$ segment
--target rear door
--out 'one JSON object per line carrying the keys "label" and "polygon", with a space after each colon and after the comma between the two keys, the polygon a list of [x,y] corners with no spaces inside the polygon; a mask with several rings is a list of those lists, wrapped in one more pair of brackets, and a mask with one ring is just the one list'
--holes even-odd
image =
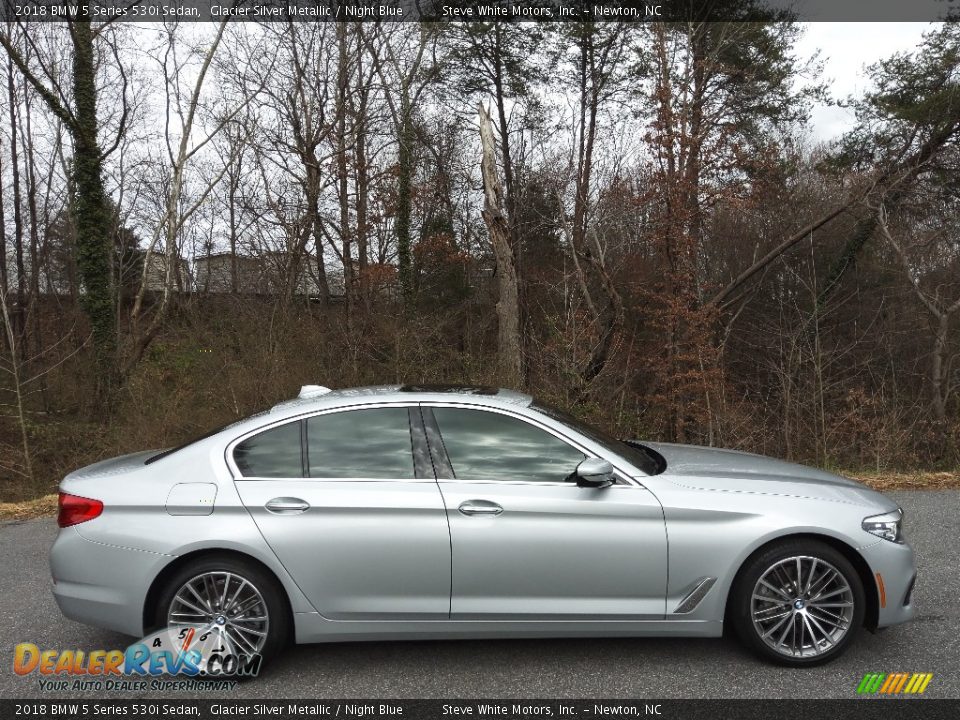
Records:
{"label": "rear door", "polygon": [[424,405],[424,419],[450,524],[452,552],[451,618],[455,620],[574,620],[663,619],[667,578],[667,541],[662,508],[652,492],[624,478],[604,489],[578,487],[573,473],[588,452],[545,426],[498,409]]}
{"label": "rear door", "polygon": [[[444,505],[428,459],[414,459],[407,406],[379,406],[333,411],[285,423],[237,440],[228,450],[239,494],[272,549],[320,614],[334,620],[359,620],[446,619],[449,614],[450,576],[450,542]],[[418,423],[420,411],[413,409]]]}

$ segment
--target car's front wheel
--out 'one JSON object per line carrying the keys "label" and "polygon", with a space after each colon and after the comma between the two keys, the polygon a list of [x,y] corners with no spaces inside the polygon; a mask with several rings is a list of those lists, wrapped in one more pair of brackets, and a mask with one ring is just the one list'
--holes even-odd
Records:
{"label": "car's front wheel", "polygon": [[763,657],[782,664],[797,666],[810,666],[830,661],[844,652],[864,621],[865,595],[859,575],[846,557],[829,545],[815,540],[793,540],[774,545],[752,558],[739,574],[731,598],[731,616],[736,632],[744,643]]}
{"label": "car's front wheel", "polygon": [[177,630],[192,629],[191,637],[210,638],[213,646],[227,655],[248,657],[260,655],[264,664],[277,653],[288,637],[289,624],[285,601],[275,579],[256,564],[228,555],[205,556],[180,568],[166,583],[156,604],[155,626]]}

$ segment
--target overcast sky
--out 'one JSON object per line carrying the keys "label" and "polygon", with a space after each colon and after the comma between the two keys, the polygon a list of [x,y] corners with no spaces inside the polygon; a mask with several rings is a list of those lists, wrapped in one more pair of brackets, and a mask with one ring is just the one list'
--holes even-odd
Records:
{"label": "overcast sky", "polygon": [[[864,70],[868,65],[895,52],[913,49],[919,42],[923,33],[933,26],[929,23],[872,22],[868,23],[806,23],[806,31],[797,48],[800,57],[809,57],[819,48],[825,63],[823,79],[829,82],[833,98],[844,99],[851,95],[860,95],[869,86]],[[819,106],[814,109],[812,120],[815,141],[833,139],[850,128],[854,121],[852,111],[830,106]]]}

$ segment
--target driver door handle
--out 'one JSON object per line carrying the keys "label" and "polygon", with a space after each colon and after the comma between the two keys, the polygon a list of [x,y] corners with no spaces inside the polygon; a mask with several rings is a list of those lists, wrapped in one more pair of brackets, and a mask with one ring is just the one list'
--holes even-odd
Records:
{"label": "driver door handle", "polygon": [[460,504],[458,509],[461,514],[469,516],[481,515],[494,516],[501,514],[504,509],[499,505],[490,501],[482,500],[467,500]]}
{"label": "driver door handle", "polygon": [[309,509],[310,505],[305,501],[299,498],[289,497],[278,497],[270,500],[266,503],[265,508],[270,512],[277,514],[299,514]]}

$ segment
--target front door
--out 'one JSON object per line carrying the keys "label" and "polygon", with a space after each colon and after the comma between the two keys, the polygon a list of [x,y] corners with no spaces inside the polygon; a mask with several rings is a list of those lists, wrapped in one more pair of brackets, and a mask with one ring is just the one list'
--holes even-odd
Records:
{"label": "front door", "polygon": [[448,619],[450,582],[450,544],[445,508],[431,469],[418,472],[413,461],[408,409],[403,406],[337,411],[287,423],[244,439],[233,450],[238,492],[271,548],[319,613],[330,620],[361,620]]}
{"label": "front door", "polygon": [[452,552],[451,620],[580,620],[663,619],[667,576],[667,544],[662,507],[649,490],[624,480],[604,489],[577,487],[573,473],[586,454],[550,429],[501,411],[459,407],[423,407],[432,452],[446,457],[436,464],[452,477],[438,479],[450,524]]}

